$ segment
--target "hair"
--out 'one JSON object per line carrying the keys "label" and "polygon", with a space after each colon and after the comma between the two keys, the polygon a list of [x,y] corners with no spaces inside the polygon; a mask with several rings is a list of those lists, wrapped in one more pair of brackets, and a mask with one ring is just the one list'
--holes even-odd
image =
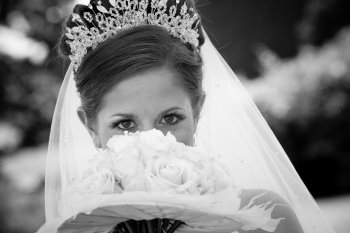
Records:
{"label": "hair", "polygon": [[[170,35],[166,30],[159,26],[153,25],[146,25],[136,26],[123,31],[99,44],[97,47],[91,50],[86,54],[75,75],[75,79],[77,90],[80,96],[82,108],[89,119],[95,119],[101,105],[102,99],[110,90],[113,87],[123,80],[140,72],[153,69],[159,67],[165,66],[180,76],[178,82],[183,86],[191,98],[192,106],[196,109],[203,96],[202,83],[202,59],[200,55],[200,47],[204,42],[204,38],[201,26],[200,19],[192,26],[198,28],[199,36],[199,46],[195,47],[191,44],[182,42],[181,40]],[[70,54],[70,48],[67,42],[68,39],[63,32],[58,47],[61,54],[67,58]],[[82,16],[84,12],[91,11],[87,6],[81,5],[77,5],[72,12]],[[190,7],[194,8],[194,4],[193,0],[181,0],[178,8],[184,4]],[[71,17],[65,23],[64,28],[76,26]],[[168,0],[168,6],[174,5],[176,0]],[[93,0],[89,4],[96,6],[97,1]],[[106,0],[101,3],[106,4]]]}

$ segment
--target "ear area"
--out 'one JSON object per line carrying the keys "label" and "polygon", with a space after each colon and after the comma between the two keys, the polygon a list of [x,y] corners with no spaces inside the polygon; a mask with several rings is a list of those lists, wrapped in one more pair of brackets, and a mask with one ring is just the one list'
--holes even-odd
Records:
{"label": "ear area", "polygon": [[77,109],[77,111],[78,117],[85,127],[90,135],[96,148],[102,148],[102,144],[97,132],[96,128],[95,123],[94,121],[88,118],[86,113],[81,106]]}

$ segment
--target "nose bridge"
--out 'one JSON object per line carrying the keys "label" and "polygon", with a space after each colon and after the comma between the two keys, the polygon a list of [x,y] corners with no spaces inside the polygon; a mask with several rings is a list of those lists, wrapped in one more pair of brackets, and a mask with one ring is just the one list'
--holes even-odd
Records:
{"label": "nose bridge", "polygon": [[150,120],[152,119],[146,119],[148,120],[144,120],[142,123],[140,128],[138,129],[141,131],[146,131],[150,130],[154,128],[156,128],[156,126],[154,122],[155,121]]}
{"label": "nose bridge", "polygon": [[159,125],[154,121],[150,120],[146,120],[148,121],[144,121],[141,125],[138,130],[141,131],[148,131],[152,129],[156,129],[162,131],[164,135],[165,134],[169,131],[165,131],[165,129]]}

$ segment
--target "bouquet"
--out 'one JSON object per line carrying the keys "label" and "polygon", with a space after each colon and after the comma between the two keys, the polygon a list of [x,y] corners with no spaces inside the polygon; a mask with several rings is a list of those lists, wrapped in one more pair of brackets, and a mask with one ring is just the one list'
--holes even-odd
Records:
{"label": "bouquet", "polygon": [[268,208],[268,204],[256,205],[251,203],[240,209],[241,200],[240,195],[242,189],[234,185],[234,181],[219,156],[211,155],[195,147],[190,147],[176,141],[175,137],[169,133],[165,135],[160,131],[154,129],[146,132],[128,133],[124,135],[115,135],[107,142],[107,148],[96,155],[90,162],[90,166],[81,176],[64,187],[62,200],[60,204],[62,219],[57,222],[58,232],[103,232],[134,233],[143,232],[148,233],[195,232],[233,232],[240,229],[247,230],[254,230],[260,228],[266,231],[273,232],[279,223],[280,219],[271,219],[272,206]]}

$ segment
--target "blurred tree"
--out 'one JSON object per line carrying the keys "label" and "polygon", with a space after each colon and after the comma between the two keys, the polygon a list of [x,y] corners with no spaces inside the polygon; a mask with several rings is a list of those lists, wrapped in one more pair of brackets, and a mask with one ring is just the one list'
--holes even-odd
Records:
{"label": "blurred tree", "polygon": [[310,0],[306,6],[304,16],[299,25],[299,29],[298,31],[300,39],[303,43],[305,43],[317,45],[321,45],[336,35],[337,32],[342,28],[350,24],[350,0]]}
{"label": "blurred tree", "polygon": [[274,0],[263,1],[245,0],[217,0],[213,1],[209,0],[198,1],[199,9],[202,14],[203,21],[208,33],[221,52],[233,69],[237,72],[246,74],[250,78],[259,76],[259,64],[256,54],[260,47],[267,47],[276,53],[279,57],[284,58],[292,57],[296,55],[299,49],[301,43],[310,43],[316,45],[320,45],[331,38],[341,29],[350,23],[350,13],[349,15],[350,4],[350,0],[286,0],[282,1]]}
{"label": "blurred tree", "polygon": [[260,62],[263,68],[262,77],[254,81],[245,80],[246,86],[265,117],[276,134],[306,185],[315,196],[331,195],[350,192],[350,141],[349,137],[350,131],[350,28],[342,32],[334,39],[319,49],[311,46],[303,47],[295,58],[289,59],[281,59],[272,53],[265,50],[260,53]]}
{"label": "blurred tree", "polygon": [[[57,57],[55,47],[61,30],[61,23],[71,5],[67,4],[68,1],[48,0],[40,0],[30,1],[18,0],[14,1],[10,0],[4,0],[0,2],[0,29],[3,34],[0,41],[0,103],[2,107],[0,114],[0,122],[6,122],[17,129],[22,131],[21,143],[16,146],[31,146],[41,144],[47,142],[52,113],[60,81],[63,77],[65,68]],[[0,155],[4,150],[0,147]],[[6,132],[0,132],[0,134],[6,134]],[[51,51],[47,48],[53,48]]]}
{"label": "blurred tree", "polygon": [[261,46],[266,46],[275,52],[281,57],[292,57],[297,53],[299,46],[296,31],[297,24],[303,17],[303,10],[307,0],[269,0],[265,1],[247,0],[204,0],[198,2],[199,9],[202,15],[202,19],[207,32],[213,41],[235,72],[246,74],[250,78],[259,76],[259,65],[256,52]]}

